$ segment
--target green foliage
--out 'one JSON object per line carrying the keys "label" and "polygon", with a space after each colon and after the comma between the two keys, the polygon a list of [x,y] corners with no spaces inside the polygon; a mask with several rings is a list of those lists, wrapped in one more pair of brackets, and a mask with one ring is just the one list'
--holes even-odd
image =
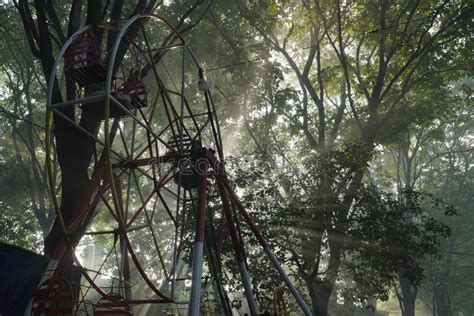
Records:
{"label": "green foliage", "polygon": [[[188,18],[192,22],[206,12],[202,21],[185,35],[203,66],[217,105],[226,148],[238,157],[227,161],[228,170],[252,215],[275,247],[276,253],[309,302],[309,288],[331,283],[337,277],[336,290],[352,307],[375,296],[385,299],[401,271],[417,287],[423,282],[425,302],[431,302],[433,293],[443,287],[457,299],[458,311],[472,311],[470,293],[458,285],[473,286],[468,267],[473,266],[466,256],[450,256],[437,250],[472,253],[472,177],[472,152],[465,149],[472,141],[472,122],[453,127],[452,121],[467,122],[472,115],[472,8],[468,1],[387,1],[386,13],[382,14],[383,1],[213,1],[210,7],[203,6]],[[43,181],[31,180],[35,152],[43,175],[42,131],[21,121],[25,118],[42,126],[44,103],[44,83],[38,63],[32,61],[18,14],[11,4],[1,4],[1,106],[21,119],[13,119],[1,111],[0,127],[2,146],[0,153],[0,228],[3,240],[18,244],[36,244],[40,238],[38,222],[47,229],[53,217]],[[242,227],[259,302],[270,310],[274,287],[281,285],[246,228]],[[239,306],[243,291],[228,237],[224,246],[225,283],[235,295],[234,305]],[[182,13],[189,9],[190,2],[171,1],[159,6],[156,11],[176,25]],[[54,2],[62,28],[67,29],[69,1]],[[340,245],[342,263],[335,273],[328,272],[328,259]],[[390,155],[403,150],[412,158],[394,161]],[[11,135],[21,136],[27,141],[15,149]],[[96,221],[107,228],[111,219],[101,213]],[[140,248],[146,249],[149,236],[135,239]],[[136,3],[125,1],[124,16],[130,14]],[[25,138],[29,131],[37,135],[33,143]],[[410,198],[396,194],[410,188]],[[37,196],[44,199],[44,208],[38,207]],[[191,243],[192,235],[185,235],[187,246]],[[54,38],[54,45],[60,46],[61,38]],[[217,202],[211,201],[211,207],[217,212]],[[430,194],[419,195],[411,190],[419,190]],[[435,33],[444,26],[448,28],[441,34]],[[185,253],[186,262],[190,262],[191,254]],[[451,216],[458,211],[464,216]],[[313,88],[319,99],[310,93]],[[153,269],[153,260],[146,268]]]}
{"label": "green foliage", "polygon": [[[348,226],[346,232],[338,231],[339,237],[343,242],[342,278],[346,284],[339,292],[347,304],[364,302],[375,297],[383,300],[388,297],[392,285],[401,274],[417,285],[422,284],[424,273],[423,259],[437,255],[441,241],[450,235],[450,227],[431,216],[433,208],[443,209],[446,215],[457,215],[457,209],[430,195],[416,192],[405,192],[406,202],[402,202],[389,193],[382,193],[372,185],[360,189],[346,222]],[[286,173],[284,177],[292,179],[290,195],[285,195],[283,182],[274,182],[271,171],[265,163],[260,164],[260,169],[254,167],[248,168],[248,158],[231,160],[229,167],[235,183],[245,192],[243,198],[251,213],[277,250],[278,256],[283,259],[297,283],[304,283],[303,271],[312,271],[311,265],[305,264],[304,258],[311,249],[305,249],[305,239],[326,229],[325,216],[341,207],[343,202],[333,198],[333,207],[318,208],[328,197],[302,194],[309,187],[318,187],[324,182],[324,177],[337,178],[344,173],[334,171],[353,167],[355,159],[346,159],[351,154],[338,152],[332,155],[328,153],[319,159],[314,158],[306,164],[306,171],[299,175]],[[250,266],[259,272],[252,274],[261,290],[260,295],[270,301],[271,289],[278,285],[268,265],[259,252],[251,252],[249,256]],[[324,256],[329,246],[326,240],[322,246]],[[257,161],[263,157],[253,157]],[[350,165],[342,165],[346,160]]]}
{"label": "green foliage", "polygon": [[431,257],[439,256],[438,250],[442,241],[450,235],[450,228],[444,223],[434,218],[432,208],[444,208],[448,215],[454,215],[458,212],[450,205],[440,205],[440,200],[418,192],[403,192],[404,202],[389,194],[380,193],[376,188],[369,186],[360,192],[353,207],[347,239],[348,249],[345,254],[346,258],[345,267],[357,286],[353,288],[348,287],[342,290],[346,301],[357,300],[364,301],[377,296],[383,301],[388,299],[391,286],[400,277],[406,278],[417,287],[424,281],[424,259]]}
{"label": "green foliage", "polygon": [[22,167],[18,161],[14,159],[9,159],[4,156],[5,160],[0,162],[0,232],[0,241],[38,251],[41,247],[42,238],[38,224],[34,219],[33,209],[30,204],[29,197],[29,180],[24,172],[22,172]]}

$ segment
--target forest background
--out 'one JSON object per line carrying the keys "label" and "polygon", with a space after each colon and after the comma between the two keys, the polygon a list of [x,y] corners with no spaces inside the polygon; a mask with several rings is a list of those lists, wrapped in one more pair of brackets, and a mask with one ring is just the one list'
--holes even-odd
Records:
{"label": "forest background", "polygon": [[[138,12],[154,12],[178,27],[203,64],[220,116],[229,171],[245,203],[275,248],[315,315],[361,315],[374,312],[408,315],[474,315],[474,270],[473,157],[473,4],[469,1],[396,0],[338,1],[332,0],[310,1],[171,1],[58,1],[36,0],[32,1],[3,1],[0,8],[0,240],[41,253],[45,250],[43,242],[51,229],[54,215],[47,188],[44,154],[44,123],[47,80],[53,56],[78,25],[128,17]],[[277,281],[254,244],[250,242],[249,259],[255,284],[262,290],[256,293],[261,306],[270,306]],[[229,275],[228,284],[234,294],[242,291],[241,285]],[[223,260],[231,267],[234,258],[230,255]]]}

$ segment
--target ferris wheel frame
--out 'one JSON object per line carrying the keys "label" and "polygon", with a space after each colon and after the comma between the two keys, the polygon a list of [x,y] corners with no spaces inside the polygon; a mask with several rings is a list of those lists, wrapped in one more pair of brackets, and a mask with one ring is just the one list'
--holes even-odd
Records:
{"label": "ferris wheel frame", "polygon": [[[223,150],[216,110],[208,88],[204,93],[208,110],[208,117],[217,150],[217,157],[214,151],[203,147],[199,152],[200,158],[204,165],[204,170],[198,176],[196,223],[192,264],[192,287],[189,301],[179,302],[161,292],[140,268],[140,264],[134,255],[131,242],[124,233],[124,242],[142,278],[161,299],[136,301],[131,303],[164,303],[189,304],[189,315],[199,315],[202,290],[203,245],[205,221],[207,184],[208,177],[213,177],[217,185],[222,205],[223,218],[226,219],[249,307],[252,315],[257,314],[258,310],[253,293],[239,240],[231,211],[231,204],[235,206],[267,255],[275,268],[306,315],[311,315],[310,310],[286,274],[270,247],[233,190],[225,174],[223,162]],[[71,251],[74,261],[80,265],[73,248],[69,247],[67,237],[71,227],[66,227],[56,193],[56,181],[53,169],[53,160],[51,156],[52,136],[50,128],[52,121],[53,113],[61,113],[58,109],[80,103],[95,102],[104,99],[104,123],[105,137],[102,141],[80,126],[76,127],[104,147],[105,163],[102,170],[98,170],[93,175],[86,194],[86,198],[92,196],[99,186],[100,181],[105,178],[108,186],[111,191],[114,207],[117,211],[117,221],[121,230],[126,231],[128,223],[121,217],[122,213],[115,172],[116,166],[111,160],[112,149],[109,131],[110,127],[110,109],[112,103],[129,115],[134,115],[112,95],[112,87],[114,66],[121,41],[131,26],[136,22],[151,19],[163,24],[173,31],[182,48],[188,52],[199,73],[199,77],[203,79],[203,71],[194,54],[181,35],[173,26],[164,19],[156,15],[150,14],[138,14],[129,19],[118,32],[108,62],[104,93],[100,94],[55,104],[52,101],[59,66],[66,52],[75,39],[91,29],[91,26],[85,26],[76,31],[64,44],[58,53],[52,69],[48,87],[48,95],[46,111],[46,160],[49,188],[51,192],[52,203],[59,221],[62,234],[66,237],[56,250],[40,283],[53,276],[59,264],[60,259],[67,251]],[[82,274],[91,286],[101,295],[107,295],[95,283],[83,269]],[[160,140],[159,136],[147,126],[142,126],[154,137],[159,140],[166,146],[166,141]],[[78,214],[72,223],[72,230],[79,225],[82,214]],[[154,163],[166,163],[170,157],[165,156],[157,157]],[[152,162],[142,161],[144,165]],[[180,98],[184,98],[183,91]]]}

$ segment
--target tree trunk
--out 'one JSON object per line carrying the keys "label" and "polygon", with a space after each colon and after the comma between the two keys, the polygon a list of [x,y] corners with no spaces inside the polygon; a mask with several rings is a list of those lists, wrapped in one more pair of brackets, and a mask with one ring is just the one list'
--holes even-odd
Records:
{"label": "tree trunk", "polygon": [[434,304],[433,308],[435,316],[447,316],[451,315],[451,306],[450,295],[449,290],[446,284],[449,279],[451,271],[453,256],[452,252],[454,252],[455,248],[454,240],[456,239],[452,236],[448,241],[448,251],[446,255],[446,260],[447,268],[442,272],[440,277],[437,282],[433,283],[433,298]]}
{"label": "tree trunk", "polygon": [[400,304],[401,308],[402,316],[414,316],[415,314],[415,304],[417,293],[416,287],[413,286],[409,280],[405,278],[401,278],[400,281],[400,285],[401,295]]}
{"label": "tree trunk", "polygon": [[338,243],[334,248],[331,253],[329,260],[329,265],[330,267],[327,272],[327,277],[325,280],[305,279],[311,300],[313,313],[314,316],[329,316],[329,310],[330,300],[334,289],[338,275],[340,264],[340,246]]}
{"label": "tree trunk", "polygon": [[319,283],[314,286],[315,290],[314,295],[311,299],[312,300],[313,312],[314,316],[327,316],[329,311],[329,303],[330,299],[333,289],[333,287],[328,284],[323,283]]}
{"label": "tree trunk", "polygon": [[433,295],[434,295],[434,300],[433,315],[436,316],[447,316],[451,315],[450,311],[450,307],[448,295],[446,287],[443,285],[439,285],[441,286],[435,286]]}
{"label": "tree trunk", "polygon": [[[85,189],[88,185],[89,179],[87,172],[91,159],[94,147],[92,140],[86,135],[77,130],[62,119],[55,116],[55,133],[59,163],[62,171],[61,178],[62,183],[61,206],[61,211],[66,227],[83,199]],[[58,220],[56,219],[50,233],[45,240],[45,253],[50,256],[62,237],[62,233],[59,227]],[[99,121],[96,117],[95,121],[91,118],[89,124],[81,124],[85,129],[95,135]],[[83,122],[84,116],[81,120]]]}

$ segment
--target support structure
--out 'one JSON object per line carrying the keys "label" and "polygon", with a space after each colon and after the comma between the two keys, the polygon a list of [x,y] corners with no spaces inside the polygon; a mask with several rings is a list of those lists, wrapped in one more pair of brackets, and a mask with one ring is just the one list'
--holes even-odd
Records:
{"label": "support structure", "polygon": [[[202,68],[181,35],[165,19],[149,14],[141,14],[124,21],[84,27],[75,32],[59,51],[49,80],[46,126],[46,159],[50,191],[62,237],[53,254],[39,286],[37,301],[33,297],[30,310],[24,315],[32,315],[31,311],[54,312],[47,307],[55,304],[43,301],[54,284],[66,284],[73,289],[64,306],[71,307],[73,316],[83,312],[94,315],[134,314],[144,305],[188,308],[190,316],[200,315],[201,297],[215,285],[224,313],[230,316],[232,312],[224,288],[222,266],[219,262],[222,252],[225,225],[228,230],[240,277],[251,314],[258,315],[260,311],[251,286],[239,225],[247,225],[305,314],[312,315],[303,299],[291,282],[266,241],[235,193],[225,174],[223,149],[217,112]],[[56,121],[69,125],[89,139],[94,149],[85,171],[90,177],[79,204],[68,222],[64,220],[60,202],[62,191],[60,162],[53,127]],[[210,204],[219,207],[222,227],[216,230],[209,209]],[[94,243],[97,260],[85,260],[87,245]],[[66,272],[73,267],[81,272],[80,283],[71,279]],[[205,231],[219,231],[218,242],[209,242]],[[83,123],[83,117],[98,122],[98,130],[92,130]],[[236,222],[232,212],[239,212],[244,223]],[[184,283],[192,273],[190,294]],[[191,251],[192,264],[187,264],[184,257]],[[59,88],[68,86],[68,94]],[[185,247],[192,243],[192,251]],[[202,279],[210,280],[204,286]]]}
{"label": "support structure", "polygon": [[207,184],[207,161],[205,161],[205,166],[202,174],[199,175],[198,194],[198,201],[196,219],[196,226],[194,243],[192,267],[192,282],[191,295],[189,307],[189,316],[199,315],[200,309],[200,301],[201,297],[203,258],[204,242],[206,198]]}

